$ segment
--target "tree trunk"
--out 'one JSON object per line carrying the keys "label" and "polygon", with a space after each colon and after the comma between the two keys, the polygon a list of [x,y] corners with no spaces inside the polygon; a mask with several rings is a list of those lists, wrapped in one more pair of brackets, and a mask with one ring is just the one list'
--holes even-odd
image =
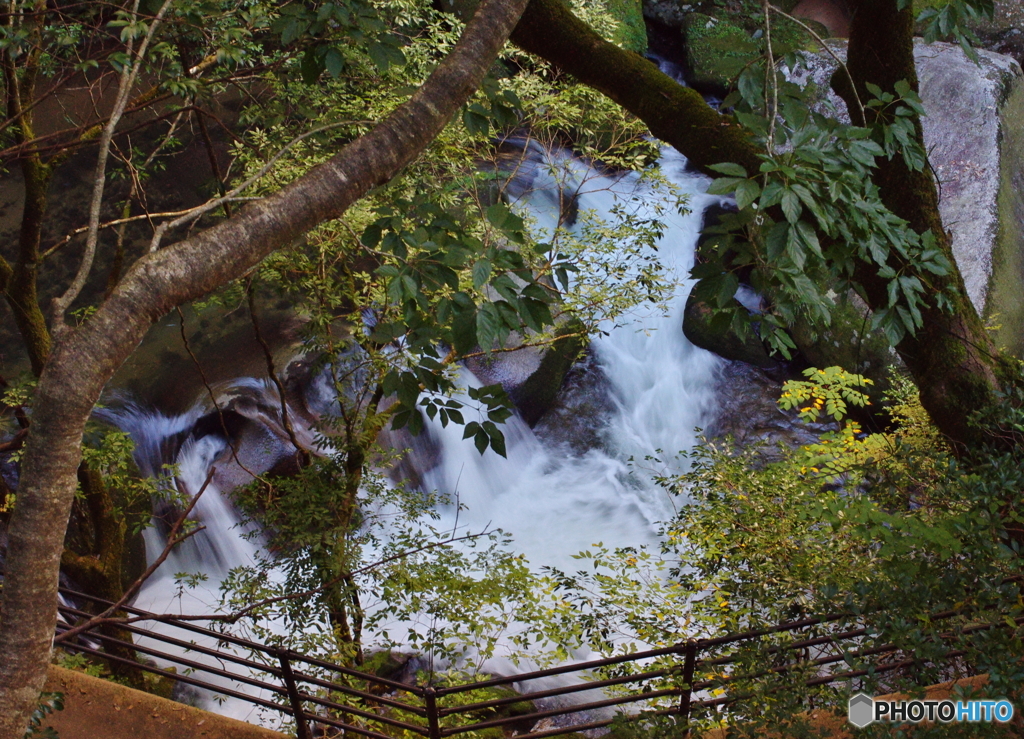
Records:
{"label": "tree trunk", "polygon": [[[953,441],[969,447],[985,440],[984,433],[968,424],[972,413],[995,404],[1000,361],[982,322],[967,294],[960,271],[956,269],[944,279],[955,293],[951,312],[932,307],[922,311],[923,327],[900,342],[897,350],[914,378],[922,403],[937,427]],[[854,4],[847,66],[862,101],[871,98],[866,86],[870,82],[895,95],[895,83],[905,79],[915,91],[919,90],[913,50],[914,12],[910,5],[899,11],[896,0],[861,0]],[[938,192],[930,170],[911,170],[900,155],[890,160],[880,157],[873,179],[888,210],[909,222],[917,233],[932,232],[951,265],[955,263],[950,236],[940,220]],[[866,264],[857,270],[856,279],[863,285],[870,307],[887,306],[886,280],[879,278],[874,267]],[[837,92],[849,94],[844,74],[833,79]],[[924,148],[921,120],[914,117],[917,141]],[[869,123],[873,122],[878,113],[868,109]],[[846,100],[852,110],[852,96]]]}
{"label": "tree trunk", "polygon": [[386,182],[420,153],[436,136],[480,84],[525,7],[527,0],[485,0],[453,50],[411,98],[369,133],[346,146],[340,153],[278,192],[243,209],[233,217],[193,237],[140,259],[93,317],[80,328],[65,331],[54,345],[37,387],[32,426],[25,445],[22,476],[10,525],[6,575],[0,605],[0,739],[21,739],[45,679],[56,618],[56,592],[63,541],[74,492],[84,426],[106,382],[139,343],[148,327],[173,307],[199,297],[244,274],[272,251],[288,244],[318,224],[339,216],[372,187]]}
{"label": "tree trunk", "polygon": [[[681,87],[646,60],[603,40],[558,0],[532,0],[512,38],[522,48],[541,57],[603,93],[646,122],[652,133],[684,154],[700,171],[716,176],[707,166],[721,162],[737,162],[749,172],[759,171],[761,152],[730,117],[719,115],[694,90]],[[932,308],[923,312],[924,326],[895,347],[917,384],[923,404],[936,426],[956,445],[972,446],[987,439],[983,432],[967,424],[971,412],[996,403],[1001,363],[966,292],[958,270],[946,278],[957,294],[952,312]],[[849,68],[862,93],[866,82],[872,82],[890,91],[901,78],[917,86],[913,57],[913,19],[910,7],[898,12],[896,0],[859,0],[853,4],[855,12],[849,47]],[[951,264],[955,264],[948,235],[941,225],[936,188],[929,172],[911,172],[899,157],[891,161],[881,160],[875,179],[886,205],[920,232],[932,230]],[[857,272],[871,307],[878,309],[888,305],[886,285],[867,264]]]}

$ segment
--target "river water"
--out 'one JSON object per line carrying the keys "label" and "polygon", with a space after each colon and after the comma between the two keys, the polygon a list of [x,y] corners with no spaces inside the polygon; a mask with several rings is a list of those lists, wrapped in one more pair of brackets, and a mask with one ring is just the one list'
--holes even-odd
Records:
{"label": "river water", "polygon": [[[505,423],[507,459],[489,450],[481,456],[457,425],[428,424],[431,466],[417,471],[425,488],[456,496],[463,509],[450,505],[441,510],[441,527],[457,525],[467,532],[499,527],[513,536],[515,550],[524,554],[532,565],[574,569],[572,555],[601,541],[606,546],[636,546],[656,542],[657,524],[673,515],[673,501],[651,479],[643,464],[630,463],[656,453],[670,468],[685,464],[676,454],[694,446],[696,428],[705,426],[714,407],[714,380],[721,360],[689,343],[681,330],[684,305],[692,283],[687,279],[704,209],[722,198],[703,194],[708,179],[688,171],[684,157],[666,148],[660,162],[662,176],[678,190],[674,193],[633,173],[611,174],[593,169],[562,151],[533,156],[528,185],[519,192],[518,205],[532,216],[539,236],[549,236],[559,217],[558,187],[574,193],[581,214],[591,211],[610,221],[626,209],[648,217],[656,203],[671,203],[679,192],[688,196],[688,214],[666,207],[663,232],[656,245],[657,256],[675,289],[666,306],[640,306],[591,343],[591,371],[604,379],[591,391],[601,393],[602,418],[586,418],[589,433],[600,442],[582,450],[554,431],[539,436],[517,416]],[[219,582],[232,567],[254,564],[261,538],[242,525],[226,494],[232,480],[218,475],[205,492],[194,513],[207,529],[176,550],[143,589],[136,606],[158,612],[204,613],[216,602]],[[227,441],[217,431],[195,432],[212,407],[204,392],[190,411],[173,416],[127,403],[107,416],[134,436],[141,469],[154,473],[166,462],[178,463],[179,485],[193,494],[202,487],[212,465],[226,453]],[[258,468],[261,457],[281,452],[281,433],[272,422],[275,393],[263,379],[241,378],[214,388],[221,397],[249,397],[250,418],[267,420],[265,431],[248,432],[237,454]],[[201,587],[180,591],[175,574],[202,572],[209,578]],[[150,559],[163,548],[162,534],[155,526],[146,532]],[[227,704],[220,710],[252,720],[248,706]],[[462,370],[466,385],[478,382],[468,370]]]}

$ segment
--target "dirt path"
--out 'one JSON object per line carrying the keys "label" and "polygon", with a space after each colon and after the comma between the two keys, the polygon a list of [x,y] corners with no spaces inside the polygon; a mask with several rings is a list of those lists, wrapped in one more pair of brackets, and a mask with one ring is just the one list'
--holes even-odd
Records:
{"label": "dirt path", "polygon": [[77,672],[51,666],[45,690],[64,693],[65,709],[50,716],[44,724],[55,728],[62,739],[286,739],[286,735],[211,713]]}

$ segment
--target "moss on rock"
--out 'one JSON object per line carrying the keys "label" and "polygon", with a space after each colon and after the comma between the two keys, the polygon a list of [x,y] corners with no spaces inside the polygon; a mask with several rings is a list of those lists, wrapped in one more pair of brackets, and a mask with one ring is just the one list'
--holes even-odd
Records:
{"label": "moss on rock", "polygon": [[722,327],[717,325],[713,319],[714,313],[711,307],[691,296],[688,300],[685,309],[682,329],[688,340],[694,345],[712,352],[726,359],[741,361],[765,369],[773,367],[777,364],[768,354],[760,338],[752,332],[743,338],[728,326]]}
{"label": "moss on rock", "polygon": [[[756,60],[764,51],[761,33],[763,19],[759,9],[750,13],[730,14],[693,13],[688,15],[684,31],[686,40],[687,59],[694,86],[710,86],[727,87],[745,66]],[[795,22],[775,16],[772,20],[772,46],[776,57],[801,48],[809,50],[817,48],[814,37]],[[804,23],[813,29],[818,36],[825,38],[830,35],[827,29],[816,21],[804,19]]]}
{"label": "moss on rock", "polygon": [[871,314],[868,308],[857,295],[851,292],[835,297],[831,323],[828,327],[816,329],[802,316],[791,328],[790,333],[799,350],[810,365],[820,368],[838,366],[871,379],[875,385],[868,392],[874,401],[881,400],[881,395],[889,389],[891,369],[900,362],[883,332],[872,330]]}
{"label": "moss on rock", "polygon": [[641,54],[646,52],[648,44],[641,0],[603,0],[604,7],[618,22],[618,27],[612,40],[625,49]]}

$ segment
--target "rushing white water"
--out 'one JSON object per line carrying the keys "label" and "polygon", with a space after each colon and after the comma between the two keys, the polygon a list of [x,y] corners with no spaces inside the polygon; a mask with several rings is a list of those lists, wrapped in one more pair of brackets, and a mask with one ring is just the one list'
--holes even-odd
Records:
{"label": "rushing white water", "polygon": [[[499,527],[514,536],[514,546],[535,566],[573,567],[572,555],[599,541],[610,547],[653,543],[657,523],[672,515],[672,500],[627,460],[657,453],[664,461],[694,445],[694,429],[705,424],[713,403],[713,384],[718,359],[688,342],[682,331],[682,315],[690,285],[687,279],[704,207],[721,199],[703,194],[707,179],[686,171],[684,158],[667,148],[661,162],[662,175],[689,198],[689,214],[681,215],[671,206],[663,214],[665,228],[656,250],[668,278],[679,284],[666,309],[642,308],[592,345],[597,364],[606,379],[611,410],[598,431],[603,443],[584,452],[573,452],[569,445],[539,438],[518,416],[505,423],[507,459],[489,451],[481,456],[456,425],[429,424],[427,432],[438,451],[433,468],[420,471],[425,487],[451,494],[466,508],[457,514],[459,526],[470,531]],[[232,567],[253,564],[260,547],[258,537],[248,536],[222,491],[246,476],[218,473],[206,490],[194,514],[208,529],[174,552],[139,596],[138,607],[160,612],[204,613],[216,600],[217,585]],[[559,188],[572,190],[580,212],[594,211],[611,220],[615,210],[632,209],[641,217],[650,217],[657,202],[668,203],[675,196],[633,174],[606,175],[560,152],[532,158],[532,169],[523,171],[518,203],[535,217],[537,229],[550,236],[559,218]],[[134,408],[109,414],[114,422],[133,433],[143,469],[154,473],[164,461],[179,465],[179,484],[193,494],[201,488],[212,464],[236,469],[222,437],[215,432],[185,441],[174,459],[168,459],[168,439],[183,438],[211,407],[203,400],[191,412],[172,418]],[[238,452],[259,472],[258,457],[282,445],[280,428],[248,433],[248,446]],[[203,572],[208,583],[180,597],[174,577],[178,572]],[[271,403],[273,397],[258,380],[243,379],[235,385]],[[146,535],[151,560],[164,548],[161,533],[152,528]],[[250,719],[248,706],[230,704],[228,713]],[[455,506],[440,512],[448,525],[455,527]],[[252,412],[250,419],[264,420],[274,415]],[[465,383],[476,382],[467,369]]]}
{"label": "rushing white water", "polygon": [[[684,157],[667,148],[661,163],[662,174],[683,193],[689,193],[689,213],[683,216],[669,206],[664,211],[665,230],[656,247],[666,278],[679,283],[667,310],[640,307],[634,321],[610,330],[592,343],[597,362],[608,382],[614,411],[604,422],[602,446],[577,456],[563,446],[544,445],[518,417],[506,422],[507,460],[490,450],[481,456],[462,436],[461,428],[430,425],[430,434],[442,449],[441,463],[424,475],[428,488],[458,493],[460,502],[469,508],[458,515],[470,531],[491,524],[512,533],[516,546],[533,564],[571,568],[573,555],[599,541],[610,547],[652,543],[656,524],[672,515],[672,501],[641,472],[633,470],[626,460],[641,460],[659,450],[662,460],[693,447],[695,427],[703,427],[712,408],[714,375],[719,359],[690,343],[681,331],[684,306],[691,284],[687,279],[704,208],[722,199],[702,194],[707,179],[686,171]],[[666,202],[672,197],[633,174],[610,176],[585,167],[576,160],[564,160],[549,168],[538,164],[531,187],[520,198],[548,234],[558,221],[557,187],[575,192],[580,212],[593,210],[608,219],[614,208],[640,209],[639,216],[650,216],[657,201]]]}

